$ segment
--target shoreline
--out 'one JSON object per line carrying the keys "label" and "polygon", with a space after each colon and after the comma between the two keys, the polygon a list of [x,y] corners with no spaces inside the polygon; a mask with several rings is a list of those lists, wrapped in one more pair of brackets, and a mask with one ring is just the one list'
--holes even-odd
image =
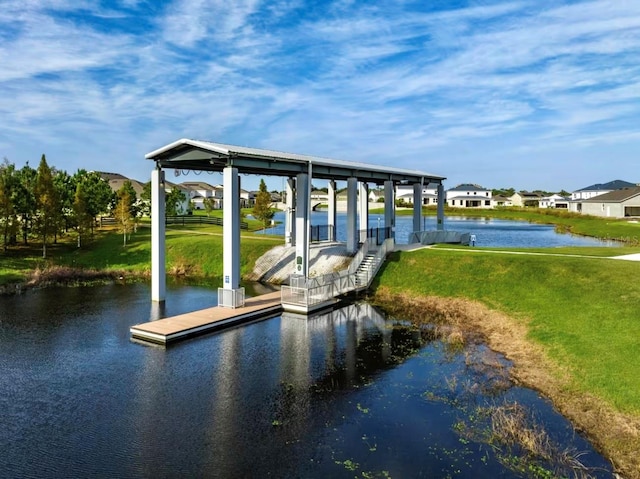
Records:
{"label": "shoreline", "polygon": [[616,411],[606,402],[592,395],[579,391],[573,386],[568,372],[559,365],[550,360],[542,347],[527,338],[528,328],[505,314],[491,309],[479,302],[466,299],[425,296],[412,297],[402,293],[394,293],[386,287],[379,287],[370,297],[371,302],[390,315],[406,319],[416,326],[431,324],[446,328],[449,341],[459,341],[463,338],[479,337],[493,350],[501,353],[514,364],[511,373],[514,382],[538,391],[550,400],[559,412],[569,420],[579,432],[586,436],[602,454],[609,459],[616,471],[628,479],[640,479],[640,418]]}

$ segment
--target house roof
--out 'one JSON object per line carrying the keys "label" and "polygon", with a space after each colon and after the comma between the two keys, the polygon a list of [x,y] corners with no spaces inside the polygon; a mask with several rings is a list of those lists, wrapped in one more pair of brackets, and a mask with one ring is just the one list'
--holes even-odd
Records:
{"label": "house roof", "polygon": [[128,178],[121,174],[108,172],[95,171],[98,175],[107,181],[116,180],[124,180],[128,179]]}
{"label": "house roof", "polygon": [[460,184],[455,187],[448,190],[449,191],[490,191],[490,190],[479,185],[473,184]]}
{"label": "house roof", "polygon": [[144,184],[136,180],[128,179],[124,177],[120,179],[113,179],[108,181],[111,188],[114,192],[119,191],[123,186],[125,182],[129,181],[131,184],[138,198],[144,189]]}
{"label": "house roof", "polygon": [[575,191],[577,192],[586,191],[605,191],[618,190],[618,189],[634,187],[636,186],[636,184],[621,180],[613,180],[606,183],[598,184],[591,185],[581,189]]}
{"label": "house roof", "polygon": [[180,183],[181,186],[187,189],[209,190],[212,191],[216,189],[215,187],[205,182],[200,181],[188,182],[189,181]]}
{"label": "house roof", "polygon": [[441,183],[445,177],[421,171],[396,168],[389,166],[377,165],[296,154],[189,139],[181,139],[145,155],[147,159],[156,161],[159,166],[165,168],[190,169],[198,171],[223,171],[225,167],[232,166],[242,173],[282,176],[294,176],[301,173],[311,173],[314,178],[345,180],[352,177],[358,178],[358,180],[381,184],[385,181],[420,183],[426,184],[430,182]]}
{"label": "house roof", "polygon": [[521,191],[516,194],[518,194],[523,197],[535,198],[537,199],[542,198],[545,196],[540,192],[535,192]]}
{"label": "house roof", "polygon": [[640,186],[633,186],[635,187],[624,188],[608,192],[591,198],[586,200],[582,200],[583,203],[587,203],[591,202],[595,203],[610,202],[616,202],[614,203],[625,201],[634,197],[640,195]]}

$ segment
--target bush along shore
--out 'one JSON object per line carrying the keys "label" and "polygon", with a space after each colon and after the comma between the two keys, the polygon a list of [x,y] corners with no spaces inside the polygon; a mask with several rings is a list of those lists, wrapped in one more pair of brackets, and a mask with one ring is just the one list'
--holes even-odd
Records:
{"label": "bush along shore", "polygon": [[[637,380],[640,325],[635,319],[640,308],[640,285],[621,289],[618,282],[633,277],[630,273],[640,267],[639,263],[590,258],[529,258],[428,249],[409,253],[394,253],[379,275],[371,300],[393,317],[406,319],[419,328],[434,328],[444,341],[454,346],[473,341],[484,341],[491,348],[504,354],[514,365],[511,374],[516,383],[536,389],[552,400],[557,409],[611,461],[616,471],[626,478],[640,478],[640,385]],[[572,282],[571,286],[560,288],[565,282]]]}

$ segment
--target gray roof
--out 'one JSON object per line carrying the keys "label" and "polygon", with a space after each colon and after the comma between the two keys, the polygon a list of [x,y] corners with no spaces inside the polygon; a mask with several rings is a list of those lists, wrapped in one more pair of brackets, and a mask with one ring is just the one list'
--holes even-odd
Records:
{"label": "gray roof", "polygon": [[449,191],[490,191],[490,190],[479,185],[473,184],[460,184],[455,187],[448,190]]}
{"label": "gray roof", "polygon": [[635,187],[636,184],[621,180],[614,180],[609,182],[601,184],[596,184],[577,190],[577,192],[584,191],[606,191],[617,190],[623,188]]}
{"label": "gray roof", "polygon": [[363,181],[381,184],[385,181],[422,183],[426,184],[430,182],[441,183],[446,177],[420,171],[303,155],[202,141],[186,139],[181,139],[147,154],[145,158],[156,161],[159,167],[213,171],[221,171],[227,166],[234,166],[242,173],[281,176],[294,176],[300,173],[306,173],[311,169],[313,178],[345,180],[351,176]]}
{"label": "gray roof", "polygon": [[636,196],[640,195],[640,186],[634,186],[634,187],[618,189],[613,191],[596,196],[586,200],[582,200],[583,203],[587,203],[591,202],[596,203],[609,202],[613,202],[617,203],[620,202],[625,201]]}

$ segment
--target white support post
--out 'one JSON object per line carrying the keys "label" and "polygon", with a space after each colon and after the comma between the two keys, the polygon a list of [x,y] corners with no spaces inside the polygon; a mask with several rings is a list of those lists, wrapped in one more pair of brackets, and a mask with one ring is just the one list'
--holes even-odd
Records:
{"label": "white support post", "polygon": [[369,226],[368,184],[363,182],[359,182],[358,193],[359,227],[361,235],[360,240],[363,243],[367,238]]}
{"label": "white support post", "polygon": [[309,232],[309,205],[310,201],[309,192],[309,175],[305,173],[299,173],[296,178],[296,197],[295,220],[296,220],[295,231],[296,238],[295,240],[296,254],[294,275],[303,275],[305,279],[308,277]]}
{"label": "white support post", "polygon": [[422,227],[421,223],[422,209],[422,184],[416,182],[413,186],[413,231],[416,232],[421,231]]}
{"label": "white support post", "polygon": [[384,186],[384,224],[386,228],[390,228],[390,234],[392,238],[395,238],[395,189],[393,181],[385,181]]}
{"label": "white support post", "polygon": [[445,195],[443,183],[439,183],[437,187],[438,202],[437,205],[437,230],[444,230],[444,215]]}
{"label": "white support post", "polygon": [[330,180],[328,183],[328,218],[327,222],[329,231],[328,232],[328,237],[329,241],[335,241],[337,236],[336,226],[337,224],[336,217],[337,219],[336,194],[336,184],[334,180]]}
{"label": "white support post", "polygon": [[164,302],[166,298],[166,269],[165,256],[166,252],[165,239],[165,192],[164,171],[158,167],[151,172],[151,228],[152,244],[151,249],[152,283],[152,301],[159,302]]}
{"label": "white support post", "polygon": [[352,177],[347,179],[347,222],[346,226],[347,230],[347,252],[352,254],[357,252],[359,244],[358,240],[357,221],[357,178]]}
{"label": "white support post", "polygon": [[295,198],[294,194],[295,186],[295,180],[292,178],[288,178],[286,184],[286,196],[285,231],[285,245],[290,246],[295,245],[295,218],[294,214],[295,204]]}
{"label": "white support post", "polygon": [[224,188],[223,199],[223,287],[218,289],[218,306],[234,308],[244,306],[244,288],[239,288],[240,280],[240,182],[237,168],[226,166],[223,172],[223,184]]}

